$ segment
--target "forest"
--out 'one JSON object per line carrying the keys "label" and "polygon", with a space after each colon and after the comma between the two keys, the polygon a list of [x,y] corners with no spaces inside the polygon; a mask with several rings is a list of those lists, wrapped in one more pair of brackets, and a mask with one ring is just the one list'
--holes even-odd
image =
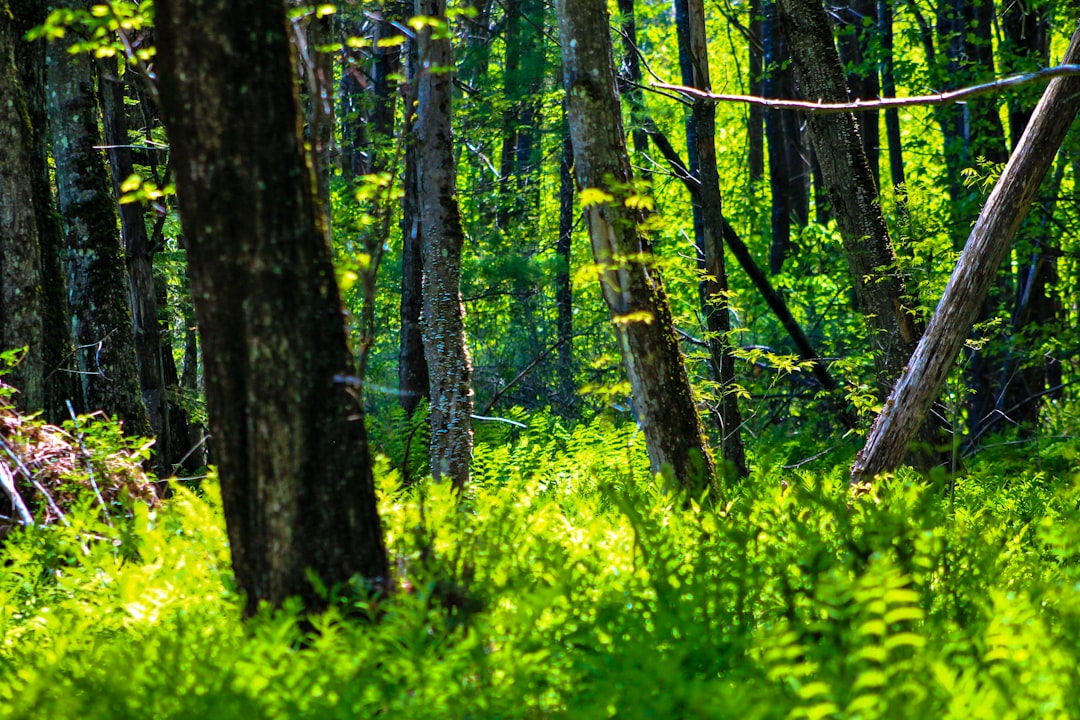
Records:
{"label": "forest", "polygon": [[1065,0],[459,0],[0,0],[0,718],[119,718],[1080,718],[1080,8]]}

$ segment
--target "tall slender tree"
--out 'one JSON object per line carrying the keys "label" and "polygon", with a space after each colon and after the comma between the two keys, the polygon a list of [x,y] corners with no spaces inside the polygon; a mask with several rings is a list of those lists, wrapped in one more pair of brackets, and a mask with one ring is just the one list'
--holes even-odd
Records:
{"label": "tall slender tree", "polygon": [[633,394],[633,401],[644,432],[653,471],[669,470],[679,482],[693,493],[702,492],[712,481],[714,470],[672,322],[670,310],[659,270],[650,262],[651,244],[640,228],[641,213],[625,204],[634,190],[615,76],[611,35],[606,31],[609,21],[605,0],[560,0],[556,4],[563,52],[563,73],[577,182],[582,191],[587,191],[585,214],[602,291],[608,306]]}
{"label": "tall slender tree", "polygon": [[465,338],[464,309],[460,291],[462,250],[464,236],[456,194],[456,175],[452,136],[452,50],[446,20],[446,0],[416,0],[415,10],[418,15],[434,19],[436,24],[427,24],[418,34],[419,69],[416,132],[420,220],[424,267],[422,331],[430,378],[431,418],[431,456],[433,477],[449,479],[459,491],[468,481],[473,443],[471,361]]}
{"label": "tall slender tree", "polygon": [[[700,269],[704,272],[699,288],[714,375],[720,387],[720,427],[723,459],[740,478],[748,473],[741,433],[742,422],[735,385],[734,356],[731,344],[730,306],[724,252],[722,203],[715,143],[716,111],[713,103],[697,97],[687,119],[687,142],[691,173],[698,182],[698,191],[693,197],[694,230]],[[707,92],[711,89],[704,7],[702,0],[674,0],[682,80],[685,85]]]}
{"label": "tall slender tree", "polygon": [[306,161],[299,126],[299,110],[284,2],[257,0],[160,0],[157,6],[161,99],[170,139],[204,359],[206,397],[235,574],[250,615],[263,601],[279,607],[289,596],[300,596],[307,611],[323,609],[329,600],[309,579],[312,572],[328,587],[343,584],[358,576],[373,586],[386,586],[388,567],[376,507],[370,455],[361,406],[342,380],[353,366],[314,177]]}

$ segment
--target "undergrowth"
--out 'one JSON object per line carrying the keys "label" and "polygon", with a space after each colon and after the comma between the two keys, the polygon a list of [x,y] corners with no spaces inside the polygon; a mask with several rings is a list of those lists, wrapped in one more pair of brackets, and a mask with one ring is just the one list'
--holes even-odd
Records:
{"label": "undergrowth", "polygon": [[1051,476],[1032,463],[976,462],[961,477],[899,475],[856,497],[846,485],[846,467],[760,471],[716,500],[713,510],[685,504],[651,479],[637,428],[599,420],[570,429],[544,414],[523,418],[529,427],[492,429],[476,449],[476,482],[460,505],[445,486],[417,482],[402,490],[397,462],[378,470],[383,524],[397,576],[398,593],[356,607],[337,608],[303,626],[294,607],[241,623],[216,485],[212,477],[196,492],[177,485],[171,498],[155,508],[136,503],[107,524],[90,498],[67,514],[68,522],[14,531],[3,546],[0,582],[0,718],[584,718],[1080,718],[1080,501],[1073,444],[1042,447]]}

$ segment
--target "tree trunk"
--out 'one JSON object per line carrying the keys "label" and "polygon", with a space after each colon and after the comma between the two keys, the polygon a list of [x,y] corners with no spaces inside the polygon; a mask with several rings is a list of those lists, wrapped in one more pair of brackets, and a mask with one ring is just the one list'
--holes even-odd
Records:
{"label": "tree trunk", "polygon": [[[421,321],[423,303],[422,286],[423,280],[422,229],[420,221],[420,195],[418,175],[418,159],[413,113],[406,113],[405,128],[405,142],[401,228],[402,238],[402,282],[400,308],[400,321],[401,325],[398,363],[399,401],[402,408],[411,416],[421,401],[430,397],[429,370],[424,349]],[[419,70],[416,39],[410,39],[407,44],[407,88],[416,88],[416,75]],[[406,101],[410,103],[415,99],[410,89]]]}
{"label": "tree trunk", "polygon": [[0,97],[5,98],[0,103],[0,352],[26,347],[26,351],[5,382],[19,390],[13,401],[23,410],[37,411],[44,406],[44,350],[42,342],[43,318],[43,282],[32,178],[33,137],[14,54],[14,45],[18,40],[6,0],[0,0]]}
{"label": "tree trunk", "polygon": [[[187,437],[186,414],[169,399],[176,391],[165,384],[165,353],[159,316],[158,293],[153,270],[154,249],[146,228],[143,203],[132,202],[119,205],[121,239],[124,247],[130,286],[130,302],[134,332],[134,344],[143,399],[155,439],[155,468],[160,478],[168,477],[188,449],[184,444],[174,445],[176,436]],[[122,183],[134,173],[123,82],[119,76],[116,58],[98,60],[104,132],[109,154],[113,190],[119,198]],[[180,421],[186,427],[172,429],[172,421]]]}
{"label": "tree trunk", "polygon": [[[736,477],[745,477],[748,473],[741,435],[742,420],[738,405],[732,348],[727,276],[724,258],[722,199],[719,183],[715,142],[715,104],[697,98],[687,119],[687,143],[691,174],[698,180],[699,189],[693,203],[695,238],[702,277],[699,288],[703,315],[708,333],[708,343],[713,371],[720,388],[720,406],[719,417],[723,459]],[[703,0],[675,0],[676,21],[679,34],[679,53],[683,84],[707,92],[711,89]]]}
{"label": "tree trunk", "polygon": [[327,588],[346,584],[358,575],[373,587],[386,586],[388,565],[380,529],[362,406],[340,380],[353,369],[331,258],[329,240],[299,132],[299,112],[284,4],[259,0],[159,0],[157,10],[162,103],[171,144],[195,304],[204,351],[206,396],[234,568],[249,616],[265,601],[278,608],[290,596],[299,596],[307,611],[319,611],[329,602],[308,577],[313,572]]}
{"label": "tree trunk", "polygon": [[[852,469],[852,481],[856,482],[895,469],[931,406],[935,402],[972,326],[981,310],[1015,234],[1030,206],[1037,190],[1080,107],[1080,77],[1065,77],[1052,80],[1035,110],[1026,130],[979,216],[936,310],[915,352],[889,397]],[[1080,30],[1077,26],[1062,64],[1080,63]]]}
{"label": "tree trunk", "polygon": [[[47,50],[48,88],[52,143],[61,213],[66,237],[67,263],[74,336],[85,404],[88,410],[101,410],[119,417],[127,434],[149,436],[152,431],[142,400],[130,304],[130,285],[124,260],[111,184],[100,148],[103,144],[97,120],[101,117],[94,89],[95,72],[92,58],[87,53],[73,55],[67,50],[77,39],[71,29],[64,38],[50,43]],[[67,0],[64,7],[75,8],[79,3]]]}
{"label": "tree trunk", "polygon": [[[873,36],[877,29],[877,9],[876,0],[841,0],[834,12],[840,23],[838,35],[838,49],[841,60],[847,69],[846,77],[851,99],[875,99],[880,95],[875,48],[880,43]],[[864,150],[876,187],[880,187],[879,158],[880,153],[879,114],[875,109],[858,113],[856,119]]]}
{"label": "tree trunk", "polygon": [[675,333],[660,273],[649,261],[652,247],[638,227],[643,215],[623,203],[634,190],[615,80],[611,39],[606,30],[609,21],[604,0],[558,0],[557,7],[563,56],[563,72],[577,181],[580,189],[603,193],[587,203],[585,214],[604,299],[608,304],[654,472],[669,471],[683,487],[698,495],[713,481],[714,470]]}
{"label": "tree trunk", "polygon": [[[844,243],[844,250],[852,273],[858,304],[871,330],[871,342],[875,355],[878,391],[883,398],[903,368],[919,336],[902,275],[898,268],[886,225],[877,197],[877,189],[864,153],[854,117],[849,113],[827,115],[815,114],[809,117],[810,130],[830,199]],[[834,45],[828,18],[821,0],[780,0],[782,24],[790,45],[802,97],[812,100],[840,103],[848,101],[848,93],[840,60]]]}
{"label": "tree trunk", "polygon": [[[418,33],[419,69],[416,129],[423,265],[424,269],[422,331],[430,378],[431,416],[431,458],[433,475],[436,480],[446,478],[460,491],[468,481],[473,443],[471,363],[465,337],[463,304],[460,291],[461,256],[464,237],[456,195],[456,174],[452,138],[452,52],[449,38],[433,36],[432,28],[427,27]],[[446,20],[446,0],[416,0],[415,11],[419,15]]]}
{"label": "tree trunk", "polygon": [[[768,109],[764,116],[772,205],[769,268],[772,275],[781,272],[785,260],[792,252],[793,220],[797,229],[804,227],[808,221],[810,166],[803,146],[800,117],[795,111]],[[767,69],[763,85],[765,96],[773,98],[794,98],[794,89],[788,47],[779,24],[777,0],[764,0],[762,30],[764,41],[764,61]]]}
{"label": "tree trunk", "polygon": [[572,143],[568,127],[564,127],[560,166],[559,213],[559,235],[556,247],[556,254],[559,259],[558,269],[555,276],[558,356],[558,403],[565,414],[571,414],[576,410],[578,397],[575,381],[576,373],[573,350],[573,311],[572,302],[573,294],[571,274],[571,255],[574,218],[573,157]]}
{"label": "tree trunk", "polygon": [[[893,17],[893,0],[878,0],[878,12],[879,32],[881,39],[881,53],[879,62],[881,78],[881,92],[883,97],[895,97],[896,89],[893,49],[894,42]],[[898,210],[903,213],[906,202],[906,182],[904,169],[899,112],[895,107],[885,111],[885,118],[890,174]]]}
{"label": "tree trunk", "polygon": [[[762,29],[762,0],[750,0],[749,7],[750,17],[748,26],[749,32],[749,70],[750,76],[749,87],[751,95],[760,97],[764,96],[764,41]],[[764,179],[765,138],[764,129],[765,109],[753,103],[748,110],[748,148],[749,176],[752,183],[757,183]]]}
{"label": "tree trunk", "polygon": [[622,19],[621,31],[622,39],[622,65],[619,78],[623,83],[619,88],[625,98],[630,122],[632,147],[635,154],[643,158],[648,149],[648,137],[644,127],[646,109],[642,84],[640,50],[637,44],[637,31],[634,5],[636,0],[618,0],[619,13]]}
{"label": "tree trunk", "polygon": [[[85,410],[73,347],[71,317],[68,301],[68,285],[62,262],[65,251],[65,243],[52,182],[49,155],[49,129],[45,77],[46,40],[15,41],[16,65],[19,69],[32,135],[32,150],[30,174],[38,234],[42,277],[51,279],[43,287],[43,333],[44,407],[46,420],[57,424],[70,417],[67,402],[71,402],[77,413]],[[9,4],[13,16],[14,38],[21,38],[31,29],[43,23],[47,15],[44,0],[12,0]]]}

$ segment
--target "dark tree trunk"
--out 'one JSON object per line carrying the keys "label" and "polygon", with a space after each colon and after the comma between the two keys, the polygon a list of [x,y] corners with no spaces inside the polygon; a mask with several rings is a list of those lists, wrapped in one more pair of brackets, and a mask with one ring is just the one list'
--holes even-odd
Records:
{"label": "dark tree trunk", "polygon": [[5,382],[19,390],[13,401],[23,410],[36,411],[44,407],[44,351],[42,340],[44,302],[42,293],[43,281],[41,270],[39,240],[32,180],[33,137],[22,89],[21,79],[15,65],[14,44],[19,41],[6,0],[0,0],[0,99],[0,181],[0,352],[26,347],[26,351]]}
{"label": "dark tree trunk", "polygon": [[328,230],[324,225],[311,168],[306,163],[299,130],[299,112],[284,4],[259,0],[160,0],[157,11],[162,103],[170,138],[195,303],[204,351],[206,396],[235,574],[250,616],[263,601],[277,607],[290,597],[299,595],[307,611],[319,611],[328,603],[308,579],[311,571],[329,588],[359,576],[376,588],[387,583],[387,561],[377,514],[371,464],[361,405],[339,378],[353,371],[342,310],[331,263]]}
{"label": "dark tree trunk", "polygon": [[[809,156],[803,145],[800,117],[794,110],[765,110],[765,133],[769,154],[768,160],[772,203],[771,221],[771,237],[769,267],[772,274],[779,273],[792,250],[793,220],[796,230],[806,225],[808,217],[810,178]],[[790,98],[795,96],[788,46],[779,26],[777,3],[773,0],[764,0],[762,30],[764,41],[764,60],[767,71],[763,84],[765,96],[775,98]]]}
{"label": "dark tree trunk", "polygon": [[[876,0],[841,0],[834,12],[840,23],[838,48],[841,60],[847,69],[846,76],[851,99],[875,99],[880,95],[875,48],[879,43],[874,36],[878,26]],[[858,113],[856,117],[860,137],[876,187],[880,187],[879,158],[880,143],[879,132],[879,112],[872,110]]]}
{"label": "dark tree trunk", "polygon": [[[402,282],[400,312],[401,328],[398,365],[400,405],[409,415],[413,414],[422,400],[430,397],[429,370],[424,350],[421,320],[423,303],[422,286],[423,278],[422,229],[420,221],[420,193],[418,181],[418,157],[412,115],[406,118],[406,142],[404,160],[401,230],[402,236]],[[407,76],[409,89],[416,87],[415,79],[418,68],[416,41],[411,39],[408,44]]]}
{"label": "dark tree trunk", "polygon": [[[936,400],[972,326],[981,310],[1017,230],[1031,205],[1037,190],[1080,107],[1080,77],[1065,77],[1052,80],[1034,113],[1022,139],[1017,146],[978,218],[938,306],[915,352],[889,397],[852,469],[852,482],[867,479],[896,468],[931,406]],[[1080,63],[1080,29],[1078,25],[1062,64]]]}
{"label": "dark tree trunk", "polygon": [[[174,441],[177,436],[187,437],[186,413],[171,400],[176,388],[167,386],[165,379],[166,347],[163,343],[159,316],[158,291],[153,272],[154,248],[147,231],[142,203],[132,202],[119,205],[121,239],[124,247],[131,292],[130,301],[134,331],[134,342],[143,400],[155,438],[155,467],[159,477],[168,477],[187,451],[184,443],[177,445]],[[123,82],[119,76],[116,59],[98,60],[105,138],[108,150],[114,192],[120,197],[122,183],[134,173]],[[181,422],[185,427],[173,428],[173,422]]]}
{"label": "dark tree trunk", "polygon": [[[699,291],[714,376],[720,388],[719,420],[723,459],[736,477],[745,477],[748,473],[741,435],[742,420],[738,404],[731,339],[730,310],[726,269],[724,259],[722,197],[719,184],[715,143],[715,104],[697,99],[687,120],[687,144],[691,175],[697,179],[699,187],[693,202],[695,241],[702,276]],[[707,92],[711,91],[704,9],[702,0],[675,0],[676,21],[679,34],[679,53],[683,84]]]}
{"label": "dark tree trunk", "polygon": [[573,350],[573,322],[571,266],[571,254],[574,219],[573,152],[569,128],[565,126],[560,164],[559,215],[559,235],[556,247],[556,253],[559,259],[558,269],[555,276],[558,356],[558,402],[564,414],[571,414],[576,411],[578,398],[575,380],[576,373]]}
{"label": "dark tree trunk", "polygon": [[563,72],[577,183],[581,189],[597,189],[611,199],[597,198],[584,209],[595,261],[598,265],[602,292],[609,307],[654,472],[670,471],[681,485],[693,493],[702,493],[712,482],[714,470],[671,319],[670,310],[659,271],[646,259],[651,253],[651,245],[639,229],[640,215],[623,204],[633,179],[628,156],[616,84],[610,34],[597,30],[609,27],[605,0],[559,0],[557,7],[563,56]]}
{"label": "dark tree trunk", "polygon": [[[878,391],[883,398],[903,368],[919,336],[902,275],[898,270],[887,228],[877,197],[877,189],[863,150],[854,117],[851,113],[811,115],[808,121],[833,210],[837,218],[859,305],[871,330],[871,342],[875,355]],[[826,12],[820,0],[781,0],[781,20],[790,45],[802,97],[827,102],[847,102],[848,92]]]}
{"label": "dark tree trunk", "polygon": [[622,21],[620,30],[622,38],[622,65],[619,72],[620,88],[627,107],[630,123],[632,148],[639,157],[643,157],[648,148],[648,137],[644,127],[646,112],[642,82],[640,51],[637,44],[637,31],[634,5],[636,0],[618,0],[618,6]]}
{"label": "dark tree trunk", "polygon": [[[1059,365],[1055,358],[1046,359],[1030,350],[1040,347],[1059,327],[1058,300],[1054,289],[1057,283],[1057,258],[1046,246],[1044,239],[1048,236],[1045,220],[1052,215],[1055,200],[1059,193],[1065,163],[1062,157],[1050,189],[1042,223],[1029,223],[1021,228],[1016,250],[1018,256],[1016,286],[1009,344],[999,383],[998,410],[1027,434],[1035,429],[1049,377]],[[1047,6],[1041,2],[1033,2],[1022,6],[1018,3],[1007,3],[1003,10],[1001,23],[1005,39],[1002,49],[1003,72],[1009,74],[1046,67],[1049,63],[1049,18]],[[1011,93],[1007,96],[1011,147],[1016,147],[1026,128],[1037,98],[1031,93]]]}
{"label": "dark tree trunk", "polygon": [[[878,0],[878,11],[879,33],[881,40],[881,53],[879,62],[881,78],[881,92],[884,97],[895,97],[896,91],[893,50],[894,41],[893,18],[893,0]],[[906,190],[898,190],[906,187],[899,117],[899,111],[895,108],[885,110],[885,118],[890,174],[898,209],[902,212],[906,202]]]}
{"label": "dark tree trunk", "polygon": [[[50,280],[43,285],[43,337],[44,401],[45,416],[50,422],[59,423],[70,416],[66,403],[71,401],[77,413],[85,410],[73,347],[71,317],[68,301],[68,285],[62,261],[65,251],[65,242],[52,183],[48,148],[49,132],[45,77],[46,40],[15,42],[16,64],[20,73],[32,135],[31,178],[40,252],[42,277]],[[13,17],[14,37],[21,38],[31,29],[43,23],[47,15],[44,0],[14,0],[9,3]]]}
{"label": "dark tree trunk", "polygon": [[[450,38],[435,38],[429,26],[418,34],[419,69],[416,129],[423,265],[424,269],[422,331],[430,378],[431,416],[431,457],[433,476],[450,480],[459,491],[468,482],[473,443],[471,365],[464,329],[464,308],[460,291],[461,256],[464,237],[456,195],[456,175],[452,137],[452,74],[446,70],[453,66]],[[416,0],[416,14],[446,19],[446,0]]]}
{"label": "dark tree trunk", "polygon": [[[50,43],[47,53],[49,105],[52,143],[61,213],[66,237],[68,274],[75,343],[86,408],[117,415],[128,434],[150,436],[152,431],[142,399],[134,342],[129,280],[125,265],[111,183],[100,148],[104,143],[97,123],[101,116],[95,94],[95,71],[92,58],[86,54],[72,55],[67,49],[77,40],[71,30],[64,39]],[[76,7],[79,3],[68,0],[66,7]]]}
{"label": "dark tree trunk", "polygon": [[[749,6],[750,18],[748,26],[749,32],[749,52],[750,94],[759,97],[764,96],[764,40],[762,28],[762,0],[750,0]],[[749,177],[752,182],[757,183],[764,179],[765,137],[764,131],[765,109],[753,103],[748,110]]]}

